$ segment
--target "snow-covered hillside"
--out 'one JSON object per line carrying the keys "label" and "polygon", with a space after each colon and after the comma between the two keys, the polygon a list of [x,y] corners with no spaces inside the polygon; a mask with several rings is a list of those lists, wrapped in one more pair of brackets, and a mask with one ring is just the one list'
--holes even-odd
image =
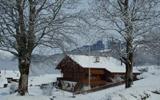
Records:
{"label": "snow-covered hillside", "polygon": [[[60,60],[64,57],[63,54],[47,55],[48,56],[34,54],[33,56],[32,54],[32,59],[30,71],[30,75],[35,75],[48,74],[59,73],[59,71],[57,70],[55,70],[56,65],[58,64]],[[0,70],[18,70],[18,61],[16,57],[9,53],[4,51],[0,51]]]}
{"label": "snow-covered hillside", "polygon": [[[0,100],[50,100],[50,98],[54,97],[54,100],[94,100],[159,100],[160,98],[160,66],[141,66],[140,69],[144,71],[139,77],[144,79],[139,80],[134,82],[134,84],[131,88],[125,89],[123,85],[111,88],[105,89],[100,91],[89,93],[75,95],[74,99],[73,96],[73,94],[71,93],[60,90],[58,90],[52,87],[52,88],[39,89],[41,88],[37,86],[35,86],[29,87],[29,95],[27,96],[22,97],[20,96],[16,96],[16,94],[9,95],[9,88],[0,88]],[[46,93],[46,91],[50,92],[51,93]],[[43,81],[43,76],[42,79]]]}

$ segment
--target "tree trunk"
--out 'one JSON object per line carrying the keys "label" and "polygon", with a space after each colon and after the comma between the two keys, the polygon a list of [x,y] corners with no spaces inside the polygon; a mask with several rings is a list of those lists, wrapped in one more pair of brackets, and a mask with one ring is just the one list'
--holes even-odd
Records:
{"label": "tree trunk", "polygon": [[18,89],[18,93],[23,96],[24,95],[27,93],[28,93],[28,83],[29,69],[31,56],[28,54],[25,55],[21,57],[19,57],[19,66],[20,76]]}
{"label": "tree trunk", "polygon": [[127,51],[126,49],[127,57],[126,61],[127,59],[126,63],[126,67],[125,80],[125,87],[127,88],[131,87],[131,86],[133,83],[133,58],[132,45],[130,41],[128,41],[127,44]]}

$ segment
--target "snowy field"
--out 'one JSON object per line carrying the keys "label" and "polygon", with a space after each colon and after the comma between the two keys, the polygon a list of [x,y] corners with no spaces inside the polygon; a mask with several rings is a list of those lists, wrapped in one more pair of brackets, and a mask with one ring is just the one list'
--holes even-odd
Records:
{"label": "snowy field", "polygon": [[[140,69],[146,72],[139,76],[139,78],[145,78],[138,81],[134,82],[134,84],[131,88],[127,89],[124,88],[124,85],[119,86],[91,93],[88,93],[75,95],[75,97],[74,98],[72,93],[71,93],[56,89],[54,87],[50,86],[48,86],[44,88],[43,89],[36,85],[30,86],[29,89],[29,94],[26,96],[22,97],[15,94],[9,94],[10,90],[9,86],[6,88],[0,88],[0,100],[50,100],[50,98],[55,97],[52,100],[160,100],[160,67],[158,66],[143,66],[138,69]],[[39,82],[39,79],[44,80],[42,79],[48,77],[49,81],[51,76],[47,76],[47,74],[45,77],[41,77],[38,79],[38,77],[34,78],[32,78],[33,80],[31,81],[36,83],[37,79]]]}

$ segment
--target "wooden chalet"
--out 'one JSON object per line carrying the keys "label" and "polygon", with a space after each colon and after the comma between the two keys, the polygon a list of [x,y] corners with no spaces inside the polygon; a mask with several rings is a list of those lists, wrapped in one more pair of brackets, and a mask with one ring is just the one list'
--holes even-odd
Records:
{"label": "wooden chalet", "polygon": [[[98,87],[117,82],[124,81],[125,69],[125,65],[123,64],[118,60],[112,57],[100,57],[81,55],[66,55],[58,65],[56,68],[57,69],[61,70],[63,77],[59,78],[58,77],[58,81],[61,85],[62,90],[63,89],[75,91],[86,90],[91,88]],[[135,79],[136,77],[136,75],[140,74],[138,71],[134,70],[133,73]]]}
{"label": "wooden chalet", "polygon": [[19,71],[7,70],[0,70],[0,78],[3,77],[6,79],[7,79],[8,83],[12,82],[10,81],[18,82],[20,75]]}

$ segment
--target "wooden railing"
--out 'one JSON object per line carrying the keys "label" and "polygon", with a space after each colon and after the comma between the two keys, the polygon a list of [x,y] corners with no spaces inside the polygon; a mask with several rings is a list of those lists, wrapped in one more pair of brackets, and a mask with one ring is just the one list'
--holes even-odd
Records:
{"label": "wooden railing", "polygon": [[99,90],[103,90],[104,89],[113,87],[124,84],[124,81],[121,82],[114,83],[110,83],[102,86],[96,87],[89,90],[77,91],[76,90],[75,94],[87,93],[94,92]]}
{"label": "wooden railing", "polygon": [[[113,87],[124,84],[125,82],[126,81],[123,81],[114,83],[112,82],[106,83],[106,85],[101,86],[93,88],[89,90],[80,91],[76,91],[75,94],[87,93],[94,92],[96,91],[105,89]],[[134,79],[134,81],[137,81],[139,79]]]}

